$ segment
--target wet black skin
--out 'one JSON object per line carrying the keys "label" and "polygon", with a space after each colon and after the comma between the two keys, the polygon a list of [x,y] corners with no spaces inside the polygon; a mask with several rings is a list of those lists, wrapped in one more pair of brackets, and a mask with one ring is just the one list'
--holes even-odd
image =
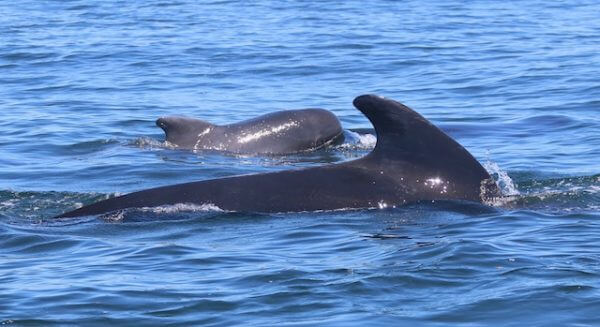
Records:
{"label": "wet black skin", "polygon": [[197,150],[213,150],[241,154],[286,154],[295,153],[317,149],[326,145],[343,140],[343,132],[340,122],[334,114],[324,109],[302,109],[273,112],[251,119],[228,125],[215,125],[199,119],[172,116],[159,118],[155,123],[165,131],[166,141],[177,148]]}
{"label": "wet black skin", "polygon": [[467,150],[413,110],[398,102],[375,95],[364,95],[356,98],[353,103],[373,123],[377,136],[377,143],[375,149],[364,157],[353,161],[310,168],[260,174],[229,177],[161,187],[132,193],[91,204],[64,214],[59,217],[70,217],[100,214],[133,207],[149,207],[182,203],[211,204],[225,210],[252,212],[292,212],[357,208],[390,207],[422,201],[443,200],[463,200],[480,202],[499,195],[499,190],[488,173]]}

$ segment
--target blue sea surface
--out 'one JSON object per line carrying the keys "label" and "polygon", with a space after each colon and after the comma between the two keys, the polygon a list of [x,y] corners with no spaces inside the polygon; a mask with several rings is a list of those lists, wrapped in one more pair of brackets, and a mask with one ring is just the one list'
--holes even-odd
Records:
{"label": "blue sea surface", "polygon": [[[53,1],[0,1],[0,324],[20,326],[86,325],[325,326],[552,326],[600,326],[600,1],[300,1],[87,0]],[[55,215],[114,195],[158,186],[234,175],[318,166],[363,157],[375,143],[364,133],[357,142],[296,155],[276,156],[233,156],[215,152],[181,151],[165,145],[163,133],[153,122],[163,115],[185,115],[225,124],[284,109],[319,107],[334,111],[346,129],[373,127],[352,104],[354,96],[373,92],[399,101],[415,109],[466,147],[495,178],[506,196],[490,204],[452,202],[415,204],[397,208],[285,214],[258,214],[220,211],[214,208],[178,206],[138,209],[130,213],[56,220]]]}

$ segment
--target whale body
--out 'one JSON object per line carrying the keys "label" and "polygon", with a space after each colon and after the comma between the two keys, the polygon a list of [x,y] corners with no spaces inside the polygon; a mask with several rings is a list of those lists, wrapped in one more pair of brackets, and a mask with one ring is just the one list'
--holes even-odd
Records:
{"label": "whale body", "polygon": [[251,119],[227,125],[217,125],[198,119],[173,116],[159,118],[155,124],[164,130],[167,142],[176,148],[196,150],[213,150],[241,154],[288,154],[318,149],[326,145],[338,142],[343,140],[343,132],[340,122],[334,114],[324,109],[301,109],[280,111],[267,114]]}
{"label": "whale body", "polygon": [[393,207],[423,201],[448,200],[461,200],[483,202],[500,195],[498,187],[488,173],[468,151],[419,114],[401,103],[375,95],[363,95],[354,99],[354,104],[373,124],[377,137],[376,147],[367,156],[351,161],[315,167],[274,172],[221,178],[160,187],[136,192],[98,202],[60,215],[60,217],[71,217],[87,215],[96,215],[129,208],[168,205],[181,203],[216,206],[224,210],[262,213]]}

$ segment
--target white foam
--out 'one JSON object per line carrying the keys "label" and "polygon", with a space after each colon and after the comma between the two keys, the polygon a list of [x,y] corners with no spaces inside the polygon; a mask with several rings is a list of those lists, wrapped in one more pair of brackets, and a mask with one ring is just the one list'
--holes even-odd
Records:
{"label": "white foam", "polygon": [[497,176],[496,183],[500,188],[503,195],[510,196],[515,196],[520,195],[520,192],[518,191],[516,186],[512,179],[508,176],[507,172],[501,169],[497,163],[491,161],[487,161],[482,164],[491,176]]}
{"label": "white foam", "polygon": [[162,214],[168,214],[180,212],[224,212],[226,211],[213,204],[209,203],[199,205],[195,204],[187,203],[180,203],[172,205],[167,205],[152,207],[142,207],[137,209],[145,212],[150,212]]}
{"label": "white foam", "polygon": [[372,134],[361,134],[346,129],[345,133],[346,135],[345,142],[336,147],[342,149],[370,149],[374,148],[377,142],[376,136]]}
{"label": "white foam", "polygon": [[15,207],[17,200],[15,199],[11,199],[1,202],[0,203],[0,209],[12,208]]}
{"label": "white foam", "polygon": [[158,140],[146,137],[142,137],[135,139],[131,144],[141,148],[147,148],[151,149],[158,148],[173,148],[174,146],[168,142],[166,141],[158,141]]}
{"label": "white foam", "polygon": [[121,210],[115,211],[101,216],[104,220],[108,221],[117,222],[123,221],[127,213],[131,211],[136,212],[134,211],[148,212],[158,214],[172,214],[182,212],[226,212],[226,211],[213,204],[202,204],[200,205],[188,203],[180,203],[172,205],[165,205],[153,207],[148,207],[132,208]]}
{"label": "white foam", "polygon": [[600,193],[600,185],[591,185],[588,190],[589,193]]}
{"label": "white foam", "polygon": [[101,216],[102,218],[103,219],[108,221],[119,222],[123,220],[124,218],[125,211],[121,210],[114,212]]}
{"label": "white foam", "polygon": [[375,135],[371,134],[358,134],[359,138],[359,143],[362,147],[367,148],[374,148],[377,142],[377,138]]}

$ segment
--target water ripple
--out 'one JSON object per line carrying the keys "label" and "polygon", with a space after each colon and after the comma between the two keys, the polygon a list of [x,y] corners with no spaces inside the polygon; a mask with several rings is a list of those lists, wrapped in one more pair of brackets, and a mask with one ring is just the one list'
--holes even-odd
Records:
{"label": "water ripple", "polygon": [[[16,5],[0,2],[0,34],[4,47],[0,48],[0,136],[0,323],[10,325],[276,325],[516,325],[562,325],[598,325],[600,269],[598,229],[600,194],[599,77],[600,8],[596,1],[549,2],[530,0],[520,2],[390,1],[313,2],[163,1],[132,2],[79,0],[47,2],[25,0]],[[365,93],[379,93],[410,105],[463,144],[497,179],[505,194],[490,206],[458,202],[443,202],[392,209],[270,215],[225,212],[205,207],[176,206],[136,209],[101,217],[53,219],[59,213],[122,193],[169,184],[227,176],[316,166],[355,159],[368,153],[375,143],[373,127],[351,104],[353,97]],[[166,146],[153,120],[163,115],[186,115],[225,124],[277,110],[320,107],[334,111],[348,131],[349,142],[317,152],[280,157],[249,157],[175,150]]]}

